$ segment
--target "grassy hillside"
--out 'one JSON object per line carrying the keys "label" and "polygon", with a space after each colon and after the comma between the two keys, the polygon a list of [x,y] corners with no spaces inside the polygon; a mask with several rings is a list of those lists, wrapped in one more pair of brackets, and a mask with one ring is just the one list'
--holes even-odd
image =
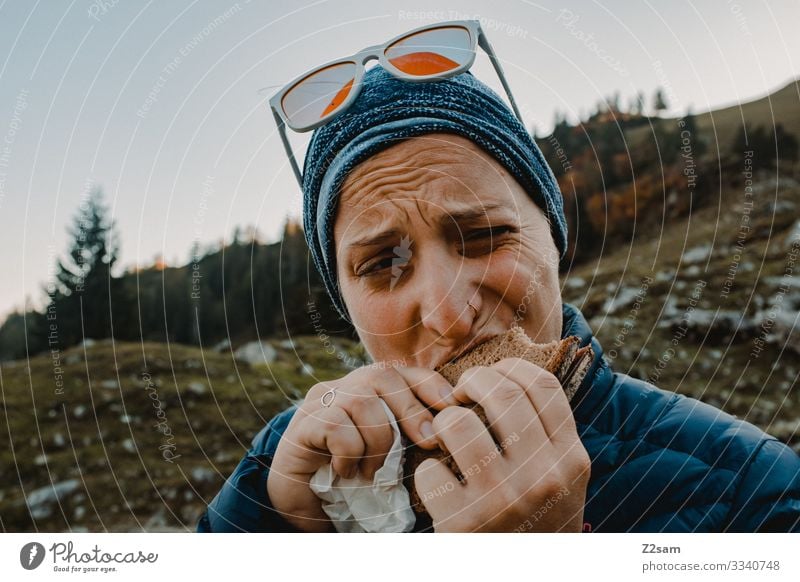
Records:
{"label": "grassy hillside", "polygon": [[696,115],[697,128],[703,135],[712,136],[716,135],[716,140],[724,149],[734,140],[734,136],[745,121],[750,128],[761,126],[772,128],[779,123],[783,124],[786,131],[800,137],[800,81],[796,80],[767,96],[756,100]]}
{"label": "grassy hillside", "polygon": [[[770,130],[780,123],[787,132],[800,137],[800,80],[795,80],[778,90],[762,98],[695,115],[695,119],[698,132],[710,145],[711,152],[714,148],[714,143],[723,155],[728,152],[737,133],[745,122],[750,130],[760,126]],[[627,131],[627,137],[633,146],[647,140],[652,130],[648,124]],[[663,119],[666,124],[677,123],[677,119]]]}
{"label": "grassy hillside", "polygon": [[[295,347],[274,340],[278,355],[274,363],[254,366],[234,360],[229,349],[220,353],[175,344],[106,342],[68,350],[60,356],[61,373],[48,355],[0,365],[1,398],[0,434],[11,436],[8,444],[0,447],[0,530],[5,531],[124,531],[193,529],[200,514],[249,448],[251,439],[273,415],[287,407],[291,398],[300,398],[314,382],[343,375],[343,358],[328,355],[317,337],[301,337],[294,340]],[[333,340],[340,353],[363,358],[361,350],[346,340]],[[62,393],[57,392],[55,373],[63,377]],[[23,489],[31,508],[26,507]]]}
{"label": "grassy hillside", "polygon": [[[571,270],[564,278],[563,298],[581,308],[611,359],[614,370],[652,381],[660,387],[696,397],[755,424],[793,446],[800,454],[800,405],[797,386],[800,369],[800,257],[792,268],[792,250],[800,249],[800,188],[799,180],[761,174],[755,181],[754,208],[749,214],[747,238],[740,238],[745,206],[744,188],[724,190],[716,203],[658,231],[637,232],[633,243]],[[756,350],[764,321],[773,320],[764,349]]]}

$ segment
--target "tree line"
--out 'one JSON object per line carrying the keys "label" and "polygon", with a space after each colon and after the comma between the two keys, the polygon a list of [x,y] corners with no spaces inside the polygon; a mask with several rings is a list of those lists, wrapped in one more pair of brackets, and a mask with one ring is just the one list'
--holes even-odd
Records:
{"label": "tree line", "polygon": [[[113,338],[128,341],[167,341],[208,347],[226,339],[234,344],[256,338],[316,333],[321,316],[327,334],[354,337],[352,328],[338,316],[330,303],[310,258],[301,227],[296,221],[286,220],[281,242],[262,245],[254,235],[248,241],[237,228],[228,244],[203,253],[194,244],[189,262],[181,267],[169,267],[160,262],[143,269],[131,269],[119,275],[114,275],[120,255],[120,243],[116,226],[110,218],[100,190],[95,190],[80,207],[69,228],[70,242],[65,256],[56,261],[54,277],[41,288],[47,302],[43,309],[12,313],[0,327],[0,360],[19,359],[45,351],[65,349],[87,339]],[[317,311],[313,320],[308,313],[307,303],[313,300]]]}
{"label": "tree line", "polygon": [[628,108],[622,108],[618,94],[599,102],[593,113],[574,124],[558,111],[551,135],[535,138],[558,181],[563,195],[571,245],[565,263],[579,263],[594,258],[600,252],[631,241],[636,232],[671,221],[707,204],[719,194],[719,189],[731,187],[741,173],[744,151],[753,151],[754,169],[773,168],[778,164],[792,168],[798,159],[798,140],[779,123],[772,128],[741,126],[731,143],[720,145],[698,128],[696,118],[690,109],[679,119],[660,118],[660,113],[668,109],[666,94],[660,87],[653,96],[652,116],[646,116],[644,96],[640,93],[630,100]]}

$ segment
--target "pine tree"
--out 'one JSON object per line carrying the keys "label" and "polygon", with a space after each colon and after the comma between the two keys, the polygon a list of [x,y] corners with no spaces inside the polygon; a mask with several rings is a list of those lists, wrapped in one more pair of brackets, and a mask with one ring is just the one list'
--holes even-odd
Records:
{"label": "pine tree", "polygon": [[[68,230],[71,240],[67,258],[57,260],[55,281],[45,289],[50,299],[45,313],[48,324],[48,343],[52,348],[55,340],[63,348],[78,342],[83,338],[105,338],[112,336],[112,322],[125,328],[128,324],[128,304],[120,280],[111,275],[119,256],[119,242],[114,223],[108,217],[108,211],[103,203],[103,195],[101,189],[95,189],[81,205]],[[117,322],[113,322],[112,307],[123,317]]]}
{"label": "pine tree", "polygon": [[668,109],[668,105],[665,93],[661,87],[657,88],[653,98],[653,108],[657,116],[663,111],[665,111]]}

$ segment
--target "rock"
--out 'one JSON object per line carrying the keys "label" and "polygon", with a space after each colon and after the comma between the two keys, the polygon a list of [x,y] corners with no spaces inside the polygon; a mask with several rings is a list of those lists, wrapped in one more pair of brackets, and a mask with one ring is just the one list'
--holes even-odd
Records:
{"label": "rock", "polygon": [[674,333],[685,333],[688,338],[693,341],[716,342],[730,340],[734,334],[743,338],[753,337],[757,332],[759,320],[755,318],[749,318],[739,312],[731,310],[722,310],[682,307],[678,306],[675,297],[671,295],[667,297],[661,319],[657,323],[657,327],[670,329]]}
{"label": "rock", "polygon": [[55,447],[61,448],[65,446],[66,442],[65,438],[64,438],[63,434],[60,433],[56,433],[53,437],[53,443]]}
{"label": "rock", "polygon": [[620,309],[629,305],[634,302],[634,301],[640,293],[640,289],[632,287],[621,287],[617,293],[609,297],[604,304],[603,311],[608,314],[614,313]]}
{"label": "rock", "polygon": [[231,374],[231,375],[226,376],[225,381],[230,384],[232,384],[236,382],[236,376]]}
{"label": "rock", "polygon": [[694,263],[706,261],[711,254],[712,250],[711,243],[694,247],[685,251],[682,257],[682,263]]}
{"label": "rock", "polygon": [[268,378],[262,378],[258,381],[260,385],[266,387],[274,387],[275,385],[274,381]]}
{"label": "rock", "polygon": [[295,342],[291,339],[286,339],[281,341],[280,340],[279,346],[283,349],[292,350],[296,349],[296,347]]}
{"label": "rock", "polygon": [[252,365],[267,364],[274,362],[277,356],[276,350],[267,342],[261,342],[255,341],[246,344],[237,349],[234,353],[235,359]]}
{"label": "rock", "polygon": [[655,282],[667,282],[671,281],[675,278],[676,274],[675,272],[667,270],[662,270],[657,272],[655,276]]}
{"label": "rock", "polygon": [[768,433],[783,440],[792,436],[800,434],[800,418],[790,420],[779,420],[772,423],[767,430]]}
{"label": "rock", "polygon": [[73,407],[73,416],[79,420],[85,418],[87,411],[87,406],[80,404]]}
{"label": "rock", "polygon": [[223,451],[219,451],[214,457],[214,461],[217,463],[225,463],[229,461],[233,461],[234,457],[230,453]]}
{"label": "rock", "polygon": [[64,357],[64,363],[68,365],[73,365],[82,362],[83,358],[82,354],[76,352],[68,354]]}
{"label": "rock", "polygon": [[213,351],[218,353],[229,350],[231,345],[230,341],[227,337],[216,344],[211,348]]}
{"label": "rock", "polygon": [[136,451],[136,446],[134,442],[131,438],[126,438],[122,443],[122,447],[129,453],[135,453]]}
{"label": "rock", "polygon": [[188,392],[194,395],[201,396],[207,393],[207,387],[205,383],[199,381],[195,381],[189,383],[187,387]]}
{"label": "rock", "polygon": [[215,472],[205,467],[194,467],[190,473],[192,480],[197,484],[206,484],[215,482],[217,476]]}
{"label": "rock", "polygon": [[586,286],[586,282],[583,278],[579,277],[566,278],[565,285],[566,288],[572,290],[581,289]]}
{"label": "rock", "polygon": [[788,348],[800,354],[800,344],[797,340],[800,335],[800,297],[800,289],[787,283],[785,287],[779,288],[768,300],[766,305],[753,318],[758,322],[761,332],[766,332],[766,341],[782,348]]}
{"label": "rock", "polygon": [[34,519],[44,519],[52,515],[54,504],[60,501],[78,489],[80,482],[76,479],[73,479],[42,487],[31,492],[27,497],[26,502]]}
{"label": "rock", "polygon": [[[796,188],[800,185],[797,181],[790,177],[786,176],[776,177],[773,175],[765,175],[753,183],[752,190],[753,194],[757,196],[765,193],[773,195],[778,192],[784,192],[787,190]],[[762,212],[765,214],[774,214],[776,207],[771,203],[765,206]]]}
{"label": "rock", "polygon": [[160,508],[158,511],[149,518],[144,525],[144,529],[149,532],[154,531],[160,528],[163,528],[167,526],[167,521],[166,514],[164,510]]}
{"label": "rock", "polygon": [[299,371],[301,375],[308,376],[313,376],[315,372],[314,367],[307,363],[303,363],[300,367]]}
{"label": "rock", "polygon": [[202,363],[198,360],[194,359],[189,359],[184,362],[184,367],[188,369],[198,369],[202,367]]}
{"label": "rock", "polygon": [[89,338],[85,338],[79,345],[84,348],[89,348],[93,346],[97,343],[94,339]]}
{"label": "rock", "polygon": [[783,244],[783,250],[787,253],[791,251],[793,246],[797,245],[800,240],[800,218],[794,222],[794,223],[788,230],[785,236]]}
{"label": "rock", "polygon": [[80,520],[85,516],[86,512],[86,508],[83,506],[78,506],[74,509],[73,514],[73,518],[76,520]]}
{"label": "rock", "polygon": [[686,275],[693,278],[698,276],[702,271],[700,267],[697,265],[690,265],[685,271],[685,275]]}
{"label": "rock", "polygon": [[129,415],[125,414],[120,417],[120,422],[127,424],[129,424],[135,420],[134,417],[133,417]]}
{"label": "rock", "polygon": [[106,389],[112,390],[119,389],[119,382],[115,379],[108,379],[100,382],[100,387]]}

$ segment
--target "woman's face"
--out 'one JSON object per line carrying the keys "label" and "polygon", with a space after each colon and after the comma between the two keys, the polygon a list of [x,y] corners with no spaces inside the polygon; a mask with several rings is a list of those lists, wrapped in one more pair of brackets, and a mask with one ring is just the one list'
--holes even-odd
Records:
{"label": "woman's face", "polygon": [[468,139],[452,134],[436,133],[408,139],[365,160],[350,173],[343,186],[334,227],[339,284],[352,320],[366,349],[376,362],[394,361],[433,369],[480,342],[507,331],[516,321],[536,343],[560,339],[562,323],[561,299],[558,281],[558,256],[545,215],[501,164]]}

